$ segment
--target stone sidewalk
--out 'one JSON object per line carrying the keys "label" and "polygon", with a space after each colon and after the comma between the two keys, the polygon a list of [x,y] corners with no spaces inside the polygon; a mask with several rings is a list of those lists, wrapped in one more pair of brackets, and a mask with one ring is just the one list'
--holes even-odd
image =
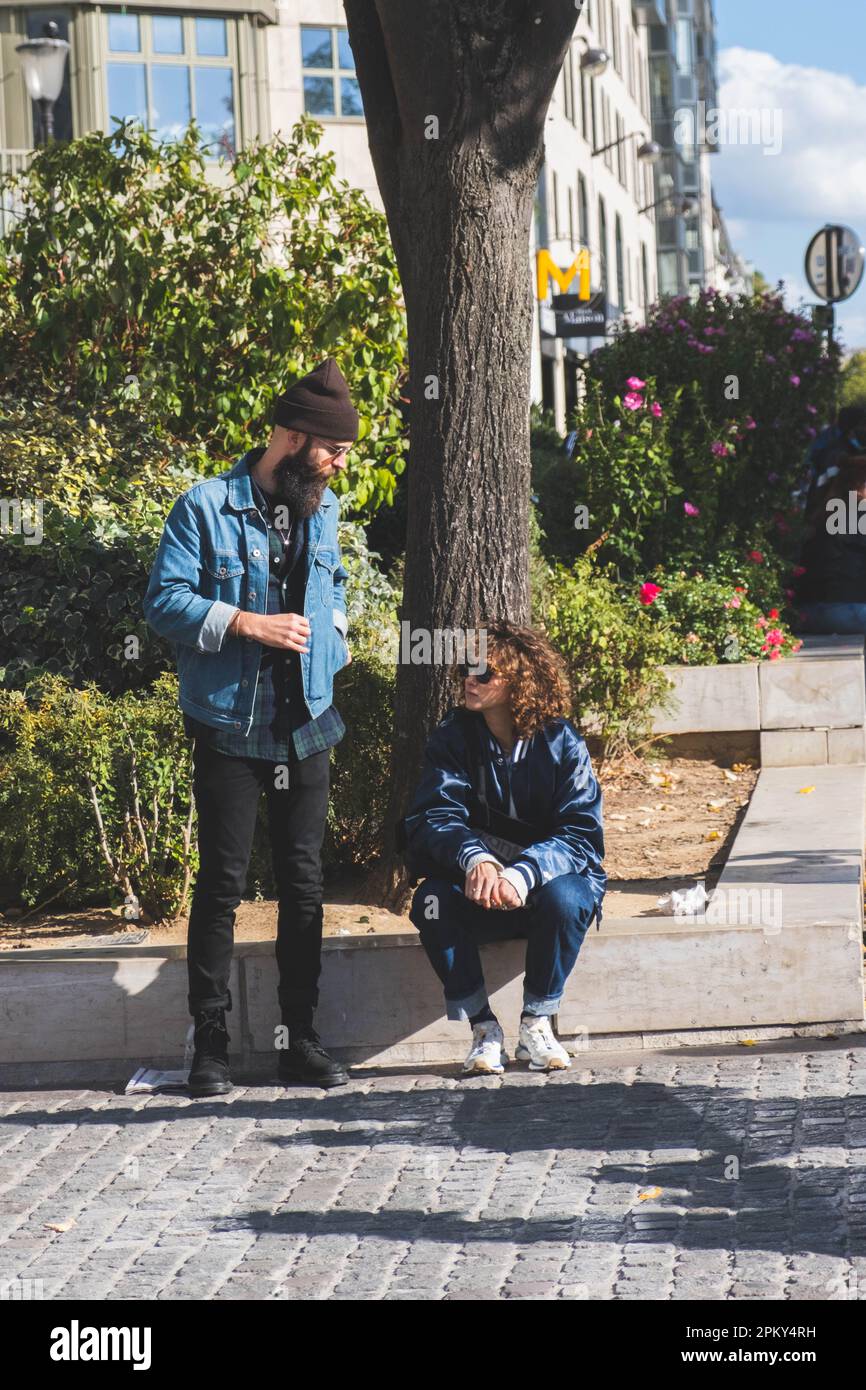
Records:
{"label": "stone sidewalk", "polygon": [[362,1073],[347,1087],[329,1094],[261,1086],[241,1088],[221,1102],[117,1095],[104,1091],[5,1092],[0,1107],[0,1296],[94,1299],[728,1299],[866,1299],[866,1038],[827,1040],[789,1041],[729,1049],[580,1056],[571,1072],[545,1077],[512,1068],[504,1079],[459,1080],[452,1068],[401,1075]]}

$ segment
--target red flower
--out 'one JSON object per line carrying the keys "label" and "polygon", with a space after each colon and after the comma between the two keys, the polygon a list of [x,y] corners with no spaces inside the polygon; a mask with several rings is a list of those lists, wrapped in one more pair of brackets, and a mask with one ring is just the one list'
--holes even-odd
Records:
{"label": "red flower", "polygon": [[641,587],[639,592],[640,602],[645,606],[652,604],[661,592],[661,587],[651,582],[645,582]]}
{"label": "red flower", "polygon": [[767,616],[772,620],[778,620],[780,615],[778,608],[771,608],[769,611]]}

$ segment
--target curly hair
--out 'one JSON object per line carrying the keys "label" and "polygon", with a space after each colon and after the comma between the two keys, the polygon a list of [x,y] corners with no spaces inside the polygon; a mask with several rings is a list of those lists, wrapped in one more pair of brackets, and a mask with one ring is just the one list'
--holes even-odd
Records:
{"label": "curly hair", "polygon": [[555,717],[570,717],[572,705],[571,690],[565,661],[544,636],[532,628],[503,620],[483,623],[480,630],[486,635],[486,659],[489,669],[509,682],[512,717],[517,737],[528,738]]}

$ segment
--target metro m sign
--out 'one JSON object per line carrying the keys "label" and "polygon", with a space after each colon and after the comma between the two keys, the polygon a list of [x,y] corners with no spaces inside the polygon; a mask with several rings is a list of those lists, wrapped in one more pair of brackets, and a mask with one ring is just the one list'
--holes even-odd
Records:
{"label": "metro m sign", "polygon": [[580,251],[570,268],[563,272],[553,261],[548,250],[543,248],[536,253],[537,285],[537,297],[540,302],[547,298],[550,278],[554,279],[561,292],[565,293],[575,277],[579,274],[579,299],[587,301],[591,298],[590,281],[590,251],[585,248]]}

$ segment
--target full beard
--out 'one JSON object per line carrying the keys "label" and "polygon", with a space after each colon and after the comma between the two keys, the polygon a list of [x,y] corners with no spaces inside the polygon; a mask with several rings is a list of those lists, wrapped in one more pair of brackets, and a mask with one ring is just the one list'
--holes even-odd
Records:
{"label": "full beard", "polygon": [[328,477],[323,475],[318,466],[312,463],[310,458],[313,442],[309,439],[293,454],[288,454],[277,464],[273,476],[273,482],[277,496],[290,507],[293,515],[302,518],[310,517],[318,508],[328,483]]}

